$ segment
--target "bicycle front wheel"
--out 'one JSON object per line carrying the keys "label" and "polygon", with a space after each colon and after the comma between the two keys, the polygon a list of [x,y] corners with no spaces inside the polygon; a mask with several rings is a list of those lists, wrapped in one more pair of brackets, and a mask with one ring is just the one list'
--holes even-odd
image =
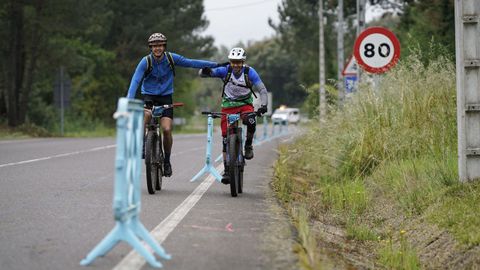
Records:
{"label": "bicycle front wheel", "polygon": [[145,159],[146,173],[147,189],[149,194],[155,194],[155,185],[158,178],[158,166],[155,161],[158,159],[157,154],[157,143],[158,139],[155,131],[148,131],[146,138],[145,147]]}
{"label": "bicycle front wheel", "polygon": [[229,157],[229,166],[230,186],[231,196],[233,197],[237,197],[239,184],[237,157],[238,150],[237,137],[235,134],[233,134],[229,136],[229,143],[228,141],[229,147],[228,151]]}
{"label": "bicycle front wheel", "polygon": [[242,140],[241,141],[242,136],[241,129],[240,132],[237,132],[237,138],[239,138],[237,141],[237,158],[238,162],[237,163],[238,169],[237,174],[238,172],[238,182],[237,189],[239,194],[243,193],[243,178],[244,168],[245,162],[243,153]]}
{"label": "bicycle front wheel", "polygon": [[156,156],[155,164],[157,165],[157,176],[156,180],[155,189],[159,191],[162,187],[163,167],[164,157],[162,143],[162,138],[160,133],[157,139]]}

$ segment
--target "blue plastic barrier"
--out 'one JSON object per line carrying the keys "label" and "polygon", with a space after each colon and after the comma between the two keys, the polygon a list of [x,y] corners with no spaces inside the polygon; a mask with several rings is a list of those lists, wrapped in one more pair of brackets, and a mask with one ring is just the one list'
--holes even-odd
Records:
{"label": "blue plastic barrier", "polygon": [[206,163],[204,167],[189,181],[193,182],[197,180],[203,175],[207,173],[209,173],[213,175],[216,179],[216,181],[221,182],[221,178],[222,178],[219,173],[212,164],[211,159],[211,151],[213,139],[213,119],[212,115],[208,115],[207,134],[207,138],[206,159]]}
{"label": "blue plastic barrier", "polygon": [[94,261],[98,256],[103,256],[122,240],[131,245],[139,254],[141,254],[152,267],[160,268],[162,265],[144,246],[139,239],[142,239],[161,257],[165,259],[172,259],[149,233],[140,221],[139,218],[141,199],[140,185],[141,167],[141,151],[144,127],[143,120],[143,102],[136,100],[130,100],[126,98],[120,98],[118,102],[118,107],[114,117],[117,121],[117,128],[115,170],[115,183],[113,205],[114,217],[116,224],[112,231],[79,263],[82,265],[87,265]]}

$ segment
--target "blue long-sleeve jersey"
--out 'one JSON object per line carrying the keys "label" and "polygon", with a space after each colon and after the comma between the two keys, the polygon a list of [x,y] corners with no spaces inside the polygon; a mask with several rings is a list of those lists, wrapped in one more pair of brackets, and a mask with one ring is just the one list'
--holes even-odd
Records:
{"label": "blue long-sleeve jersey", "polygon": [[[147,68],[147,62],[144,56],[137,66],[131,81],[127,96],[127,98],[133,99],[140,83],[142,84],[141,89],[141,94],[156,95],[160,95],[162,96],[172,94],[174,90],[173,84],[174,78],[173,73],[169,65],[166,55],[163,56],[161,60],[157,60],[152,56],[152,71],[144,78],[143,83],[141,82],[143,76]],[[217,66],[217,63],[203,60],[190,59],[175,53],[171,53],[175,67],[176,66],[195,68],[201,68],[208,67],[212,68]]]}

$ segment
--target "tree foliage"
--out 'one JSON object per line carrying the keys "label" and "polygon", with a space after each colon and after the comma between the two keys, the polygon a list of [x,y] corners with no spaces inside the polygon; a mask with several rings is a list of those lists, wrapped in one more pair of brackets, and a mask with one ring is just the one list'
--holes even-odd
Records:
{"label": "tree foliage", "polygon": [[[2,68],[0,80],[0,115],[8,117],[9,126],[17,126],[29,119],[46,126],[54,114],[53,101],[53,88],[55,75],[63,65],[72,79],[71,113],[89,119],[99,119],[111,123],[111,116],[116,106],[117,98],[125,95],[133,72],[141,57],[149,53],[146,40],[152,32],[163,32],[169,39],[169,50],[194,58],[207,58],[213,53],[212,38],[198,35],[208,24],[203,14],[203,2],[193,0],[161,1],[145,0],[135,1],[117,0],[87,0],[83,1],[63,0],[46,0],[26,1],[10,0],[0,2],[0,22],[4,27],[0,31],[0,38],[8,42],[0,42],[0,64]],[[177,71],[175,98],[193,101],[190,91],[193,72]],[[32,108],[41,105],[44,109]]]}
{"label": "tree foliage", "polygon": [[432,42],[437,44],[432,53],[438,56],[446,51],[452,57],[455,53],[455,25],[454,0],[432,0],[414,1],[410,0],[406,3],[404,12],[401,17],[397,32],[403,47],[418,44],[420,51],[427,52],[432,49],[431,44]]}
{"label": "tree foliage", "polygon": [[[311,109],[318,105],[318,98],[313,91],[312,85],[318,82],[318,61],[319,39],[318,0],[283,0],[278,8],[279,16],[279,21],[276,25],[270,21],[271,26],[277,31],[276,42],[264,42],[258,45],[252,46],[253,52],[269,52],[267,57],[262,58],[258,63],[267,66],[269,70],[274,70],[273,63],[282,62],[285,66],[279,66],[281,70],[276,72],[283,75],[278,77],[286,78],[286,81],[276,78],[270,83],[280,82],[281,86],[273,90],[282,89],[282,93],[278,94],[275,99],[279,96],[290,100],[301,97],[306,99],[305,106]],[[419,50],[425,54],[425,59],[434,59],[433,55],[448,54],[453,55],[454,49],[454,0],[425,0],[421,1],[407,0],[368,0],[369,4],[384,9],[383,17],[369,23],[367,26],[386,26],[395,32],[399,38],[402,45],[402,57],[408,56],[409,52],[408,48],[414,48],[418,55]],[[325,46],[325,64],[327,84],[335,86],[337,78],[337,10],[338,0],[324,0],[324,17],[326,21],[324,30]],[[344,0],[344,14],[345,30],[344,43],[345,61],[352,54],[353,46],[356,36],[356,0]],[[298,95],[295,84],[304,86],[307,90]],[[269,58],[277,60],[269,62],[264,60]],[[330,98],[336,96],[332,93],[327,93]],[[264,76],[268,79],[274,76],[270,75]],[[431,42],[438,44],[432,47]],[[262,49],[257,51],[257,47]]]}

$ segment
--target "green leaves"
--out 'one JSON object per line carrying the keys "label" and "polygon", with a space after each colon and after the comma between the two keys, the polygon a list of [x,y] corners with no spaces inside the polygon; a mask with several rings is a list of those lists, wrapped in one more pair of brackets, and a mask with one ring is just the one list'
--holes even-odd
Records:
{"label": "green leaves", "polygon": [[[147,0],[134,1],[120,0],[87,0],[83,1],[63,0],[53,0],[20,2],[12,0],[0,3],[0,22],[7,27],[0,29],[0,37],[11,42],[0,43],[0,71],[0,114],[6,112],[12,115],[12,125],[19,125],[28,118],[41,124],[51,123],[56,116],[52,112],[52,93],[54,77],[60,66],[64,66],[72,80],[72,113],[88,119],[99,119],[108,123],[114,123],[111,116],[116,106],[116,100],[125,94],[135,68],[141,58],[150,52],[146,41],[151,32],[161,32],[167,35],[169,42],[169,50],[180,53],[190,58],[207,58],[213,51],[213,39],[209,37],[200,37],[199,32],[208,24],[203,14],[203,2],[192,0],[163,1]],[[182,70],[175,80],[180,90],[176,98],[189,98],[192,85],[189,81],[194,77],[194,73]],[[7,106],[7,86],[8,92],[16,93],[16,97],[8,101],[11,105]],[[33,101],[35,105],[42,104],[33,110],[28,109]],[[18,111],[6,108],[21,108]]]}

